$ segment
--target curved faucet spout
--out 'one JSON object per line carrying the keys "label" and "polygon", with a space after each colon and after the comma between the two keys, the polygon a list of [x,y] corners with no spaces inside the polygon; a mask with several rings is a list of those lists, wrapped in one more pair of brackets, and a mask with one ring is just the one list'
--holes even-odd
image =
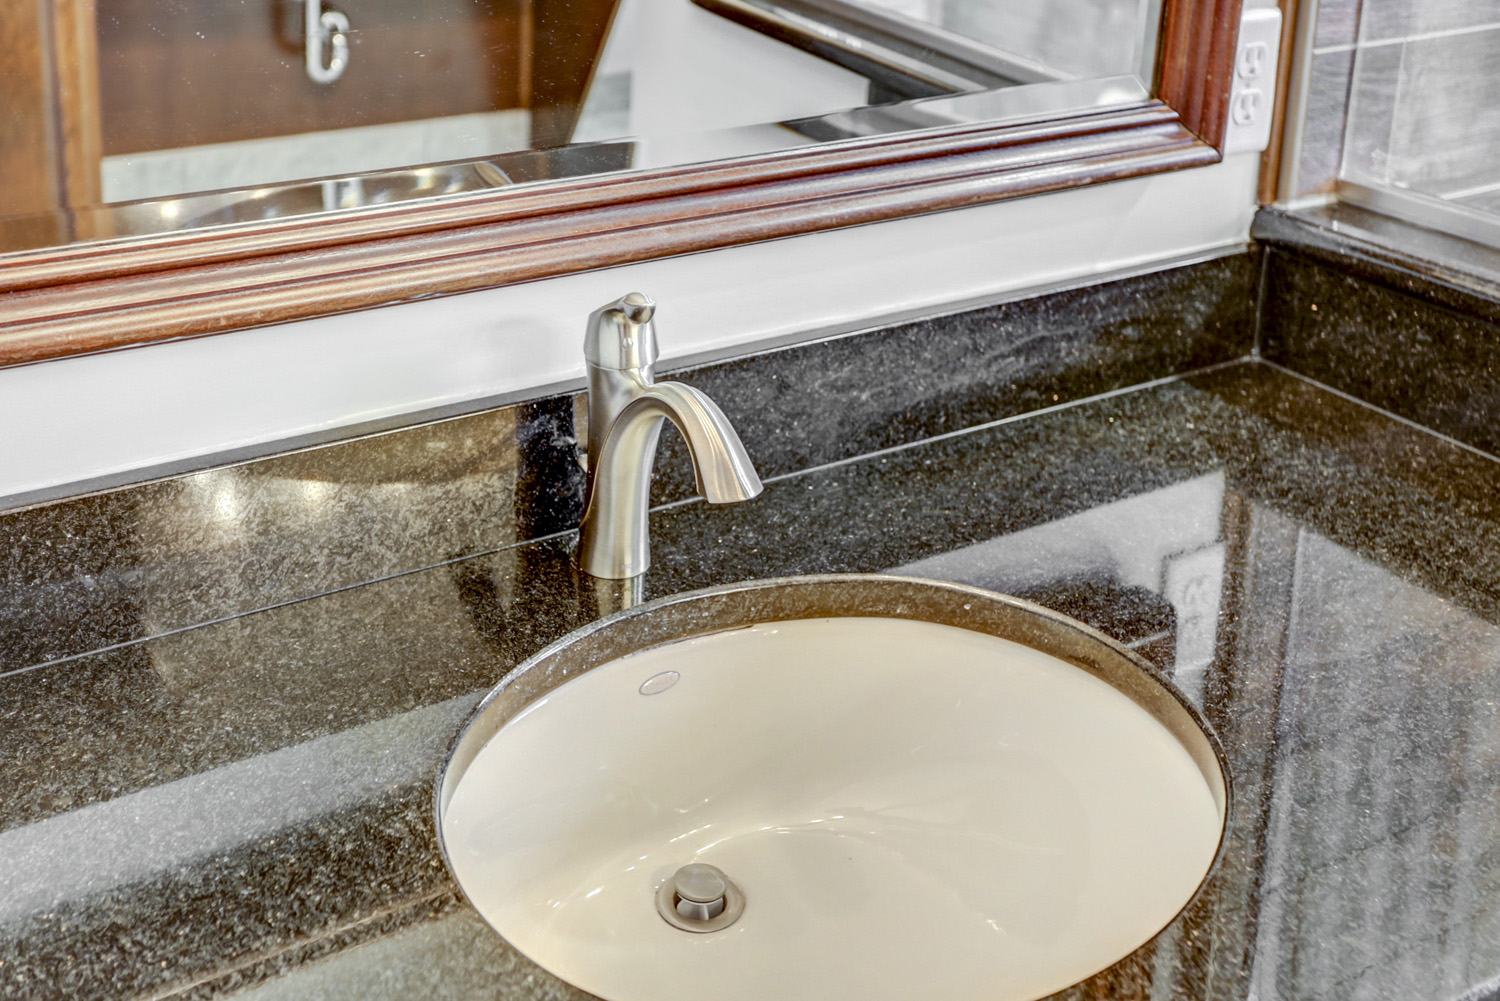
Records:
{"label": "curved faucet spout", "polygon": [[636,392],[603,434],[598,454],[591,460],[587,501],[581,531],[579,558],[582,568],[592,576],[621,579],[637,576],[647,569],[650,561],[648,527],[650,475],[663,420],[670,419],[682,434],[692,460],[698,489],[710,503],[721,504],[749,500],[764,489],[743,445],[722,411],[703,392],[679,383],[637,384]]}
{"label": "curved faucet spout", "polygon": [[670,419],[679,428],[691,454],[699,490],[710,503],[721,504],[747,500],[761,493],[762,485],[742,444],[723,412],[702,392],[679,383],[653,381],[657,349],[654,327],[655,303],[641,293],[631,293],[595,311],[590,315],[584,346],[589,382],[588,484],[578,557],[584,571],[599,578],[626,579],[642,574],[650,564],[647,524],[650,475],[663,419]]}
{"label": "curved faucet spout", "polygon": [[[762,492],[763,486],[740,439],[721,409],[705,393],[681,383],[665,382],[650,385],[616,420],[616,427],[637,412],[647,417],[656,415],[658,432],[661,418],[670,419],[681,433],[690,453],[698,489],[709,503],[724,504],[749,500]],[[601,457],[601,466],[608,466],[610,450],[606,441],[605,455]],[[629,455],[629,447],[621,447],[621,455]]]}

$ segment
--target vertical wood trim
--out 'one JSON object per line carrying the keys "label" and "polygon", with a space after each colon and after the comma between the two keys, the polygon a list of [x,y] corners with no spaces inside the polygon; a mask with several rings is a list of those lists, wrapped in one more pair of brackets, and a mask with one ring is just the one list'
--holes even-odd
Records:
{"label": "vertical wood trim", "polygon": [[519,60],[517,76],[517,84],[516,107],[525,109],[530,113],[533,100],[533,82],[534,64],[532,53],[535,42],[535,27],[534,0],[521,0],[518,29],[519,45]]}
{"label": "vertical wood trim", "polygon": [[1270,142],[1261,159],[1258,200],[1261,205],[1273,204],[1279,195],[1289,99],[1300,11],[1300,0],[1279,0],[1282,17],[1280,48],[1276,80],[1276,97],[1273,109]]}
{"label": "vertical wood trim", "polygon": [[1222,150],[1242,0],[1179,0],[1168,5],[1164,26],[1160,98],[1178,112],[1184,125],[1216,149]]}
{"label": "vertical wood trim", "polygon": [[[62,203],[60,148],[48,62],[47,0],[8,0],[0,5],[0,180],[0,220],[7,217],[12,226],[37,229],[39,237],[58,226],[56,213]],[[67,236],[59,232],[53,238]]]}
{"label": "vertical wood trim", "polygon": [[[55,0],[53,64],[62,140],[62,162],[67,205],[81,210],[102,202],[101,168],[102,144],[99,104],[98,59],[94,0]],[[99,230],[91,221],[101,217],[85,211],[78,216],[77,238],[89,239],[113,234]]]}

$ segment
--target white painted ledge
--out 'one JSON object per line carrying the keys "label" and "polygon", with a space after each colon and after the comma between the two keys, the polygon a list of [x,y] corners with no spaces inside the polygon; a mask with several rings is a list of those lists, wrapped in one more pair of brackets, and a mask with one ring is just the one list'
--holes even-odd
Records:
{"label": "white painted ledge", "polygon": [[752,349],[756,342],[1149,264],[1248,240],[1259,154],[1232,156],[1222,164],[977,207],[264,328],[0,370],[0,498],[438,407],[582,378],[582,325],[590,310],[630,290],[655,297],[664,362],[709,351]]}

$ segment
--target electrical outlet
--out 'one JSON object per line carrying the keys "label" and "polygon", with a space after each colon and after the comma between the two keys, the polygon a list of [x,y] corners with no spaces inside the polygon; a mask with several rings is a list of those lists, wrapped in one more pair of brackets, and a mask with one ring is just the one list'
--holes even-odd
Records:
{"label": "electrical outlet", "polygon": [[1269,142],[1282,18],[1281,12],[1273,8],[1251,8],[1242,13],[1234,66],[1234,71],[1225,141],[1225,153],[1265,150]]}

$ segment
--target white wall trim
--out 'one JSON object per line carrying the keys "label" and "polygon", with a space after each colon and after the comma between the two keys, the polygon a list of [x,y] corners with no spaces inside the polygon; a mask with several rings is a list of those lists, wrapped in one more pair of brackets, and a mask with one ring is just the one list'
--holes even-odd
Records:
{"label": "white wall trim", "polygon": [[0,439],[0,499],[21,495],[392,417],[569,382],[581,376],[582,323],[592,308],[634,289],[657,298],[663,364],[694,355],[753,350],[757,344],[892,314],[910,314],[954,303],[1162,262],[1247,241],[1255,205],[1258,153],[1230,156],[1222,164],[976,207],[263,328],[0,370],[0,425],[11,430]]}

